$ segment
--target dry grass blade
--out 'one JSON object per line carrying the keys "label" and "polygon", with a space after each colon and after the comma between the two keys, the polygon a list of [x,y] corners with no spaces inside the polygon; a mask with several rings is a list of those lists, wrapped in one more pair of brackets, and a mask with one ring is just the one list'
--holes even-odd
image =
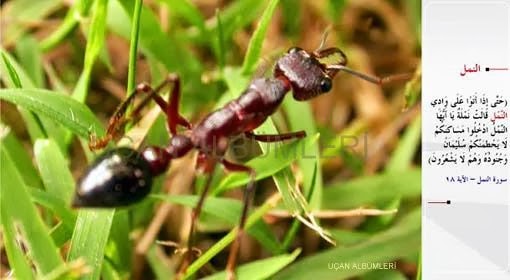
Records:
{"label": "dry grass blade", "polygon": [[[364,216],[376,216],[396,214],[398,211],[398,209],[384,210],[378,209],[360,208],[355,209],[347,210],[324,210],[312,211],[308,214],[316,218],[323,219],[331,219],[351,217]],[[268,215],[280,218],[287,218],[294,217],[294,215],[286,211],[282,210],[274,210],[270,212],[269,211]]]}

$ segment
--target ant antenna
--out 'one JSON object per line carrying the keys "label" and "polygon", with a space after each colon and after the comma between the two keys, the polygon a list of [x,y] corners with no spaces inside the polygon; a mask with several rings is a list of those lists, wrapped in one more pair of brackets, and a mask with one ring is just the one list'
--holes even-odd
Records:
{"label": "ant antenna", "polygon": [[325,30],[322,36],[321,41],[318,48],[313,52],[317,53],[321,51],[320,50],[324,47],[325,44],[330,31],[331,31],[332,27],[331,25],[328,25]]}
{"label": "ant antenna", "polygon": [[343,65],[328,65],[327,69],[343,71],[362,79],[369,82],[380,85],[390,83],[395,81],[408,80],[412,77],[413,73],[406,73],[393,75],[381,78],[376,76],[372,76],[359,72],[348,67]]}

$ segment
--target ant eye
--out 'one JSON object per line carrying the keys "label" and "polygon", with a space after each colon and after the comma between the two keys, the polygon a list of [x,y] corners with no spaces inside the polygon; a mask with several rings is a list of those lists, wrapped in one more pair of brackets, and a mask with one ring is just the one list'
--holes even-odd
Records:
{"label": "ant eye", "polygon": [[325,77],[321,80],[320,84],[320,88],[323,93],[325,93],[331,90],[332,86],[332,82],[330,78],[329,77]]}
{"label": "ant eye", "polygon": [[293,47],[289,49],[288,52],[289,53],[295,53],[301,51],[302,49],[298,47]]}

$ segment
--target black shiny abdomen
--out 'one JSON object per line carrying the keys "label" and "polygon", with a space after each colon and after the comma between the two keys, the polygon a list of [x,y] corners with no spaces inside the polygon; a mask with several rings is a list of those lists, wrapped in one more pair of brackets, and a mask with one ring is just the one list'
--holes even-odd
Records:
{"label": "black shiny abdomen", "polygon": [[149,165],[139,152],[130,148],[125,147],[121,147],[107,151],[96,159],[79,181],[73,203],[73,207],[114,207],[130,205],[143,199],[149,194],[152,182],[152,177]]}

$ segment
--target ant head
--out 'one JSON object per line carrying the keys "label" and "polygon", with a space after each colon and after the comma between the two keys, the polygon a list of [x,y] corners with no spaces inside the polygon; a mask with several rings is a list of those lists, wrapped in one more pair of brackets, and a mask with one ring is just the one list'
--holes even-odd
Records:
{"label": "ant head", "polygon": [[98,157],[85,173],[78,183],[72,207],[116,207],[129,205],[139,201],[148,195],[151,188],[152,176],[150,163],[138,152],[130,148],[122,147],[110,150]]}
{"label": "ant head", "polygon": [[275,70],[275,76],[283,76],[287,78],[291,84],[294,99],[301,101],[311,99],[319,95],[330,91],[332,87],[332,79],[339,70],[334,67],[346,66],[347,61],[346,57],[342,51],[337,48],[329,48],[312,52],[308,52],[297,47],[293,47],[277,62]]}

